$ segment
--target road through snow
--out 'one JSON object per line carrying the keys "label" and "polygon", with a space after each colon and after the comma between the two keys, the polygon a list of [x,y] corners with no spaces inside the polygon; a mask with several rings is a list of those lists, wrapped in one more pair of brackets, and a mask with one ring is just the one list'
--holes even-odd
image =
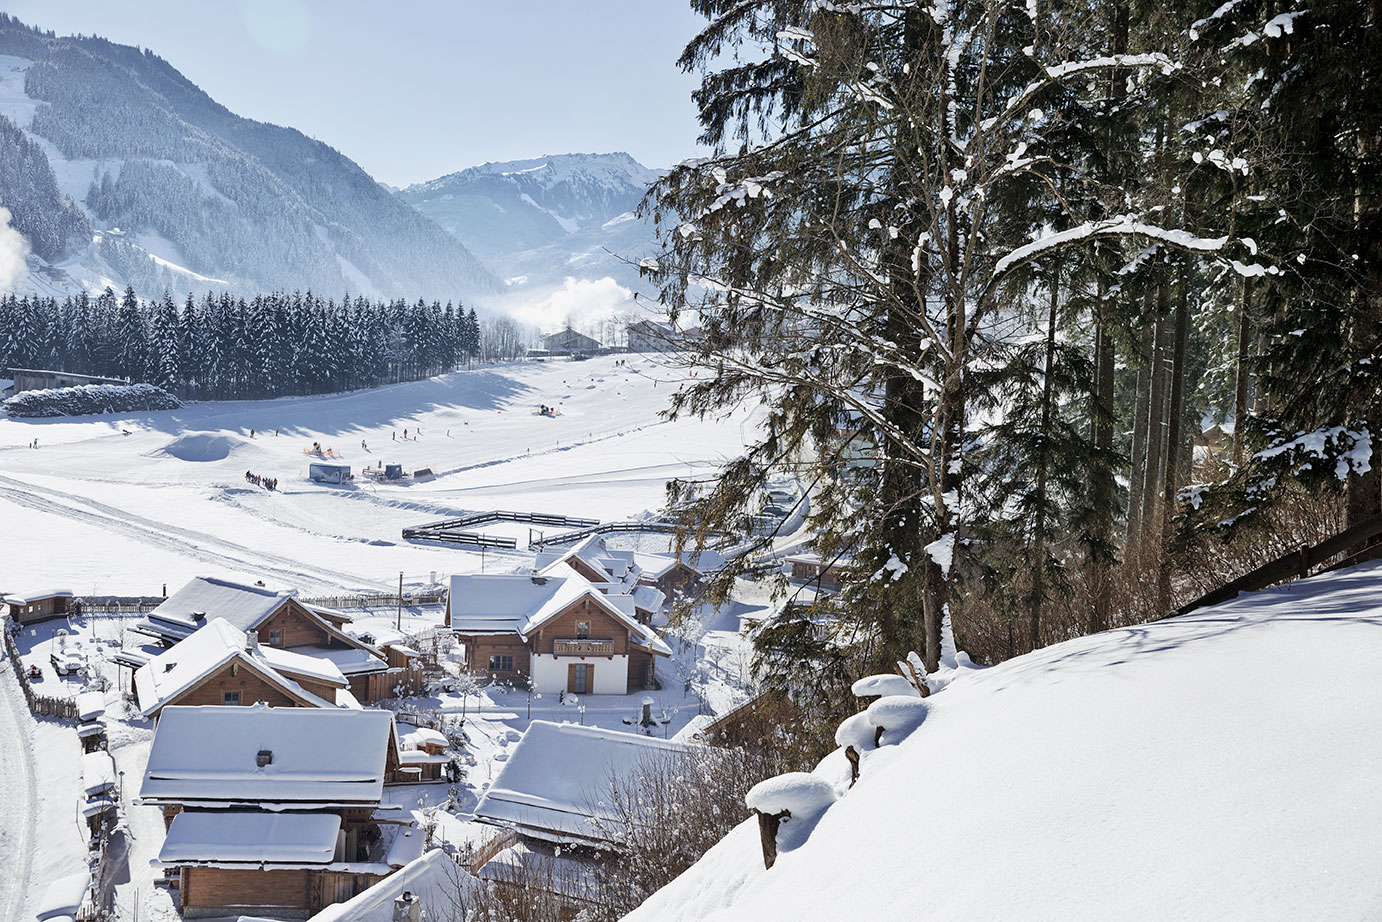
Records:
{"label": "road through snow", "polygon": [[35,773],[32,747],[33,735],[32,721],[16,678],[7,662],[0,667],[0,804],[4,805],[4,820],[0,825],[0,867],[6,870],[0,874],[0,920],[17,920],[29,917],[24,907],[32,890],[30,878],[38,800],[35,785]]}

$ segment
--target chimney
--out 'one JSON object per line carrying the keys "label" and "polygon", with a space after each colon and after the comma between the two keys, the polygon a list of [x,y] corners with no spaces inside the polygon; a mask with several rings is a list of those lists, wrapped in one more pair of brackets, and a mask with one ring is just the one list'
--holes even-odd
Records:
{"label": "chimney", "polygon": [[392,922],[419,922],[420,916],[420,901],[409,891],[405,891],[402,895],[394,900]]}
{"label": "chimney", "polygon": [[541,586],[546,584],[547,578],[541,575],[538,569],[535,568],[531,570],[531,580],[533,584]]}
{"label": "chimney", "polygon": [[259,639],[256,631],[250,630],[245,633],[245,644],[244,648],[246,652],[255,653],[259,651]]}
{"label": "chimney", "polygon": [[257,766],[261,768],[266,766],[272,763],[273,755],[272,750],[261,750],[257,752],[256,761]]}
{"label": "chimney", "polygon": [[205,621],[207,614],[205,611],[194,611],[192,614],[194,620],[198,622]]}

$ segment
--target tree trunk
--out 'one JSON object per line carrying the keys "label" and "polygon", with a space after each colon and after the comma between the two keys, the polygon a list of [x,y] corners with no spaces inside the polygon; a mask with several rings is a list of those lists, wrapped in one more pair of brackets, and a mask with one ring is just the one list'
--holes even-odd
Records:
{"label": "tree trunk", "polygon": [[1032,551],[1028,564],[1031,568],[1032,579],[1028,597],[1028,637],[1030,649],[1036,650],[1040,645],[1041,610],[1045,600],[1046,590],[1045,578],[1047,566],[1047,525],[1046,514],[1047,484],[1050,464],[1048,447],[1050,438],[1053,396],[1053,373],[1059,298],[1059,269],[1053,267],[1050,283],[1050,297],[1044,367],[1040,437],[1036,468],[1035,495],[1036,520],[1033,524]]}
{"label": "tree trunk", "polygon": [[1244,440],[1246,436],[1244,425],[1248,412],[1249,376],[1248,370],[1250,329],[1250,318],[1252,298],[1252,278],[1245,277],[1242,282],[1242,295],[1238,320],[1238,348],[1236,366],[1232,461],[1235,466],[1241,466],[1244,455]]}
{"label": "tree trunk", "polygon": [[1176,508],[1176,496],[1181,474],[1179,461],[1182,447],[1181,421],[1184,408],[1184,384],[1185,356],[1188,333],[1188,318],[1189,286],[1188,269],[1183,268],[1180,288],[1175,317],[1175,338],[1170,371],[1170,396],[1166,409],[1167,431],[1165,483],[1162,499],[1161,557],[1158,575],[1157,593],[1159,613],[1171,611],[1171,575],[1172,561],[1170,545],[1173,539],[1172,519]]}
{"label": "tree trunk", "polygon": [[1125,535],[1125,544],[1130,545],[1136,542],[1142,534],[1142,519],[1144,507],[1144,485],[1148,463],[1148,418],[1150,411],[1153,382],[1154,339],[1155,323],[1144,324],[1139,338],[1138,359],[1134,401],[1134,424],[1130,457],[1129,504]]}
{"label": "tree trunk", "polygon": [[1091,584],[1093,589],[1088,629],[1092,634],[1108,627],[1109,597],[1107,583],[1117,498],[1115,476],[1112,464],[1114,422],[1115,354],[1103,297],[1105,285],[1101,277],[1096,315],[1095,364],[1091,408],[1091,430],[1094,455],[1090,470],[1090,501],[1093,512],[1091,527]]}
{"label": "tree trunk", "polygon": [[[1142,518],[1142,542],[1153,547],[1160,537],[1160,499],[1162,490],[1165,437],[1165,412],[1167,375],[1166,362],[1169,349],[1170,318],[1160,312],[1154,330],[1153,357],[1150,372],[1150,403],[1148,419],[1146,462],[1143,485]],[[1164,279],[1158,285],[1157,299],[1159,311],[1169,301]]]}

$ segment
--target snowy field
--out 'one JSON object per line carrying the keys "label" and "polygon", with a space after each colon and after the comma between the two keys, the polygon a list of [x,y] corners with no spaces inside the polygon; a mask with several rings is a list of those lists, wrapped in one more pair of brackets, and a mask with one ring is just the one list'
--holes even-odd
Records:
{"label": "snowy field", "polygon": [[[895,744],[864,753],[860,782],[825,811],[802,846],[781,852],[773,869],[764,871],[756,822],[738,826],[700,862],[628,917],[628,922],[757,922],[761,920],[1091,920],[1375,920],[1382,917],[1379,767],[1382,756],[1382,564],[1373,564],[1247,596],[1179,618],[1083,637],[959,677],[925,701],[925,723]],[[850,773],[838,750],[815,773],[844,792]]]}
{"label": "snowy field", "polygon": [[[24,420],[0,418],[0,517],[8,534],[0,558],[0,592],[61,585],[79,594],[158,594],[199,574],[226,575],[323,595],[390,590],[402,572],[410,585],[425,585],[432,575],[480,570],[479,553],[402,541],[403,527],[480,510],[550,512],[611,522],[661,508],[668,478],[709,473],[739,451],[760,417],[755,405],[718,420],[665,423],[658,415],[683,374],[647,356],[631,355],[622,366],[613,357],[495,366],[366,391],[320,397],[194,404],[180,410],[70,419]],[[314,442],[352,467],[356,481],[342,487],[307,480]],[[400,484],[376,483],[359,475],[362,469],[384,463],[432,470],[436,479]],[[487,552],[485,569],[510,570],[528,558]],[[245,481],[246,472],[279,480],[274,492]],[[495,529],[527,543],[527,527]],[[558,408],[556,417],[536,415],[540,403]]]}

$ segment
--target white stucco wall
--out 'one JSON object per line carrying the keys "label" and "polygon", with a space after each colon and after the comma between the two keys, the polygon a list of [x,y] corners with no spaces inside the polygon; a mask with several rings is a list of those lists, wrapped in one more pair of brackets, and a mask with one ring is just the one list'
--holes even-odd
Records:
{"label": "white stucco wall", "polygon": [[628,656],[622,655],[612,657],[588,657],[583,660],[578,657],[539,654],[531,657],[531,678],[535,692],[554,693],[567,690],[568,664],[584,662],[594,666],[594,694],[626,695],[628,686]]}

